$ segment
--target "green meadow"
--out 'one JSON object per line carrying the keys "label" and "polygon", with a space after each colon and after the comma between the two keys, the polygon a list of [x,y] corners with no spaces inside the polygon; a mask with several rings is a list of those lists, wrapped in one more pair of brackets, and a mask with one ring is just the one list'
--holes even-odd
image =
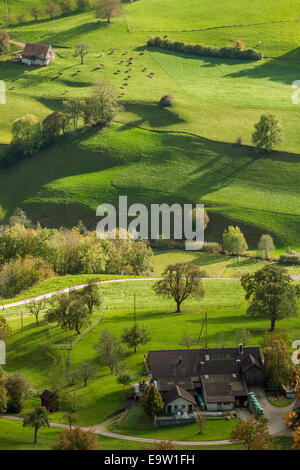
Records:
{"label": "green meadow", "polygon": [[[29,21],[29,4],[22,3],[28,19],[23,25],[12,24],[9,28],[11,38],[19,43],[40,42],[52,44],[57,54],[55,61],[47,68],[30,67],[2,61],[0,68],[1,79],[5,81],[7,90],[7,106],[0,109],[0,145],[9,145],[12,121],[30,111],[42,119],[52,111],[62,109],[62,102],[70,96],[89,96],[93,85],[100,78],[119,89],[123,110],[111,128],[103,132],[82,131],[29,159],[0,172],[0,218],[5,223],[15,207],[22,206],[33,220],[49,226],[71,225],[82,219],[91,227],[96,226],[95,209],[102,202],[116,203],[120,194],[127,194],[130,202],[143,202],[149,206],[152,202],[203,202],[212,218],[206,233],[207,240],[220,240],[224,228],[229,224],[239,225],[245,233],[251,250],[255,248],[260,234],[269,232],[279,248],[299,247],[299,183],[300,115],[298,107],[292,103],[292,83],[300,77],[299,55],[300,26],[297,0],[262,3],[229,1],[221,2],[188,0],[182,9],[180,1],[140,0],[124,4],[124,14],[108,24],[95,18],[92,10],[50,20],[45,17],[36,22]],[[266,59],[255,62],[199,57],[156,49],[145,49],[147,38],[151,35],[167,35],[174,40],[220,46],[233,43],[237,39],[244,41],[247,46],[264,50]],[[253,127],[263,112],[270,112],[278,117],[284,132],[284,142],[269,155],[255,153],[250,143]],[[91,52],[86,56],[84,66],[74,54],[74,45],[82,40],[91,45]],[[174,106],[165,110],[158,106],[159,98],[166,93],[174,95]],[[10,0],[10,11],[20,11],[20,4]],[[126,60],[131,56],[135,58],[130,68]],[[243,140],[244,146],[234,144],[240,136]],[[120,89],[127,82],[125,91]]]}
{"label": "green meadow", "polygon": [[[256,346],[269,327],[269,321],[262,319],[254,319],[246,315],[246,305],[243,292],[239,280],[209,279],[204,281],[205,297],[201,302],[194,300],[187,301],[181,314],[174,313],[175,308],[170,300],[157,297],[152,290],[153,281],[141,281],[101,285],[103,304],[109,306],[102,321],[98,325],[75,345],[72,352],[72,367],[77,368],[82,360],[97,365],[99,375],[85,387],[79,381],[73,386],[66,386],[64,376],[63,364],[68,362],[68,353],[64,350],[59,348],[57,355],[52,355],[51,338],[54,344],[69,344],[69,335],[54,324],[50,325],[51,335],[46,322],[42,319],[38,327],[33,319],[23,307],[14,308],[6,317],[12,329],[11,340],[8,349],[6,370],[10,372],[21,371],[38,391],[61,381],[64,391],[75,391],[78,396],[80,404],[79,417],[81,425],[93,425],[101,423],[127,402],[126,393],[106,367],[99,367],[93,346],[98,340],[101,329],[107,328],[120,337],[122,330],[133,323],[134,294],[136,294],[136,316],[139,323],[145,325],[151,332],[151,343],[139,348],[136,354],[129,350],[125,358],[131,372],[134,383],[143,377],[143,357],[149,350],[182,348],[181,339],[183,331],[198,338],[206,312],[208,316],[208,347],[233,346],[237,344],[237,329],[246,328],[251,332],[251,344]],[[279,321],[277,327],[287,332],[291,341],[299,337],[300,319],[298,317]],[[30,399],[22,413],[26,412],[40,400]],[[61,411],[51,414],[51,421],[61,420]],[[205,339],[202,334],[196,347],[205,346]],[[102,312],[102,307],[94,313],[93,321],[97,319]],[[23,329],[22,325],[21,312],[23,312]]]}

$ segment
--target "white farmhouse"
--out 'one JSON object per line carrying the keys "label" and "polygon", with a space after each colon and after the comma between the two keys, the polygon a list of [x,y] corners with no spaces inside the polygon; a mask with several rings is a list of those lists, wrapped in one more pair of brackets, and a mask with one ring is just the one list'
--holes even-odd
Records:
{"label": "white farmhouse", "polygon": [[37,44],[27,43],[22,53],[21,58],[21,62],[27,65],[32,65],[45,66],[49,65],[50,62],[55,59],[55,53],[51,45],[47,44]]}

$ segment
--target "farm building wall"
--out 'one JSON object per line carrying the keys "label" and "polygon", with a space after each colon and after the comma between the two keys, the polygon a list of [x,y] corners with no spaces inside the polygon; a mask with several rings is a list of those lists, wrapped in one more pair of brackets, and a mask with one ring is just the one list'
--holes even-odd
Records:
{"label": "farm building wall", "polygon": [[210,411],[229,411],[234,409],[234,404],[233,402],[231,403],[207,403],[207,410]]}

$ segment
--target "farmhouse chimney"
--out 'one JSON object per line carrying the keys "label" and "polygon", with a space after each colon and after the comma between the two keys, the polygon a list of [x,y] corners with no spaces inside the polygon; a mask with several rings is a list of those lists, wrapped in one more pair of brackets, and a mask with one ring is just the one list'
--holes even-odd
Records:
{"label": "farmhouse chimney", "polygon": [[236,359],[236,366],[237,374],[240,374],[241,368],[241,361],[240,359]]}
{"label": "farmhouse chimney", "polygon": [[239,354],[242,355],[243,353],[243,344],[241,343],[239,343]]}

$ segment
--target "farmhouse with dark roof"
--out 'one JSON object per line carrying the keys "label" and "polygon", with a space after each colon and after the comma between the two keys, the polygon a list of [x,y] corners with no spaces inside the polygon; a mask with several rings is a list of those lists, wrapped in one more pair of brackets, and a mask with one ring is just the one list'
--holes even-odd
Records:
{"label": "farmhouse with dark roof", "polygon": [[55,53],[53,50],[51,45],[47,44],[37,44],[27,43],[22,53],[21,58],[21,62],[28,65],[32,65],[47,66],[51,61],[55,59]]}
{"label": "farmhouse with dark roof", "polygon": [[198,405],[201,409],[209,411],[228,411],[244,405],[248,397],[248,391],[247,386],[264,386],[264,369],[259,347],[249,347],[245,348],[240,344],[237,348],[217,348],[174,350],[150,351],[147,360],[151,375],[151,380],[161,394],[165,407],[164,414],[168,416],[193,413]]}

